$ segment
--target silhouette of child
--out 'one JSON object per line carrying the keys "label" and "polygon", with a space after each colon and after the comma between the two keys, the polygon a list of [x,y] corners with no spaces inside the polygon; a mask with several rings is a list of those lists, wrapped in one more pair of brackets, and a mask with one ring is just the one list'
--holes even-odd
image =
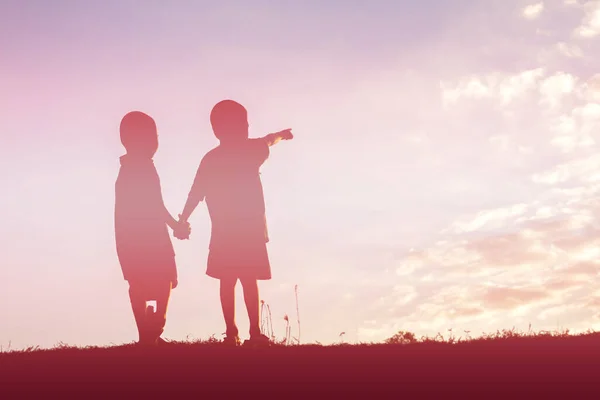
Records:
{"label": "silhouette of child", "polygon": [[266,245],[269,240],[266,223],[264,198],[259,169],[269,155],[269,147],[282,140],[292,139],[293,135],[289,129],[259,138],[248,138],[249,127],[246,109],[238,103],[230,100],[224,100],[215,105],[210,116],[211,125],[220,145],[210,151],[202,158],[180,219],[185,224],[201,200],[206,202],[212,224],[206,275],[220,280],[220,298],[226,326],[226,336],[224,343],[236,346],[240,344],[238,329],[235,322],[235,287],[239,278],[243,288],[244,298],[250,322],[250,344],[269,344],[269,338],[261,334],[259,318],[259,297],[257,280],[271,280],[271,269]]}
{"label": "silhouette of child", "polygon": [[[124,279],[128,281],[130,300],[139,335],[139,344],[161,344],[166,343],[161,337],[166,321],[166,313],[171,291],[178,284],[174,250],[172,245],[167,226],[171,227],[179,237],[184,238],[189,225],[180,224],[169,214],[163,202],[159,177],[153,161],[153,157],[158,148],[158,138],[156,124],[150,116],[138,111],[133,111],[124,116],[120,125],[120,136],[127,153],[119,158],[121,165],[115,186],[115,233],[117,252]],[[156,300],[156,311],[152,312],[150,307],[146,308],[146,301]]]}

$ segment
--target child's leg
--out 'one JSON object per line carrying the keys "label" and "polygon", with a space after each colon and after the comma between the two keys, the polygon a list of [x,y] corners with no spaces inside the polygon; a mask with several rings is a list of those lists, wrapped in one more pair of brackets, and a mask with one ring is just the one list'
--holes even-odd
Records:
{"label": "child's leg", "polygon": [[245,278],[240,280],[242,282],[244,298],[248,314],[250,326],[250,337],[256,337],[261,334],[260,325],[258,284],[256,279],[247,279]]}
{"label": "child's leg", "polygon": [[139,338],[139,342],[142,342],[146,340],[146,300],[144,294],[144,290],[139,282],[131,282],[130,280],[129,294],[131,305],[135,320],[138,331]]}
{"label": "child's leg", "polygon": [[166,317],[172,286],[172,281],[167,281],[157,286],[156,301],[156,306],[154,326],[156,330],[154,333],[157,338],[161,336],[164,331],[164,329],[166,322]]}
{"label": "child's leg", "polygon": [[233,337],[238,336],[238,329],[235,322],[235,287],[237,282],[237,278],[228,278],[220,278],[220,296],[222,308],[226,326],[226,335],[229,337]]}

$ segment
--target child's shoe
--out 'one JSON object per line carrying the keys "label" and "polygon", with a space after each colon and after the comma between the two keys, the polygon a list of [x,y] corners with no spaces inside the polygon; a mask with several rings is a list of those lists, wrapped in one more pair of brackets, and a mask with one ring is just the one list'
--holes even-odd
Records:
{"label": "child's shoe", "polygon": [[271,341],[266,335],[262,334],[258,334],[256,335],[252,335],[249,340],[244,341],[244,346],[261,347],[270,347],[271,343]]}
{"label": "child's shoe", "polygon": [[224,338],[222,343],[225,345],[229,346],[236,347],[241,345],[241,341],[238,335],[234,335],[230,336],[227,336]]}
{"label": "child's shoe", "polygon": [[158,343],[158,338],[154,331],[153,327],[153,323],[155,318],[155,311],[153,305],[148,305],[146,308],[144,330],[140,334],[140,340],[138,341],[138,345],[146,347],[155,347]]}

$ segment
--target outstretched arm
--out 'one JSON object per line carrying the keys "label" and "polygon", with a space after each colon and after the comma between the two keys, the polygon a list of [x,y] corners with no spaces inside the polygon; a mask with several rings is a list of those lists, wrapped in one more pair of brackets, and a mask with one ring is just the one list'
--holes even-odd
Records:
{"label": "outstretched arm", "polygon": [[279,141],[284,140],[291,140],[293,137],[293,135],[290,127],[290,129],[283,130],[278,132],[269,134],[260,139],[264,139],[269,147],[270,147],[278,143]]}

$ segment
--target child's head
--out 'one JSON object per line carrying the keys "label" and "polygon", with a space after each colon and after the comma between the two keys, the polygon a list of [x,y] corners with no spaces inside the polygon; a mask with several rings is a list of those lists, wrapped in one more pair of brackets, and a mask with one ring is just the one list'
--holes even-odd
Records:
{"label": "child's head", "polygon": [[122,120],[120,126],[120,135],[121,141],[128,153],[149,157],[153,157],[158,148],[158,141],[157,128],[154,120],[148,115],[139,111],[132,111],[125,115]]}
{"label": "child's head", "polygon": [[248,138],[248,130],[249,126],[248,122],[247,111],[241,104],[231,100],[223,100],[215,105],[212,110],[210,115],[210,119],[214,134],[222,142],[229,142],[246,139]]}

